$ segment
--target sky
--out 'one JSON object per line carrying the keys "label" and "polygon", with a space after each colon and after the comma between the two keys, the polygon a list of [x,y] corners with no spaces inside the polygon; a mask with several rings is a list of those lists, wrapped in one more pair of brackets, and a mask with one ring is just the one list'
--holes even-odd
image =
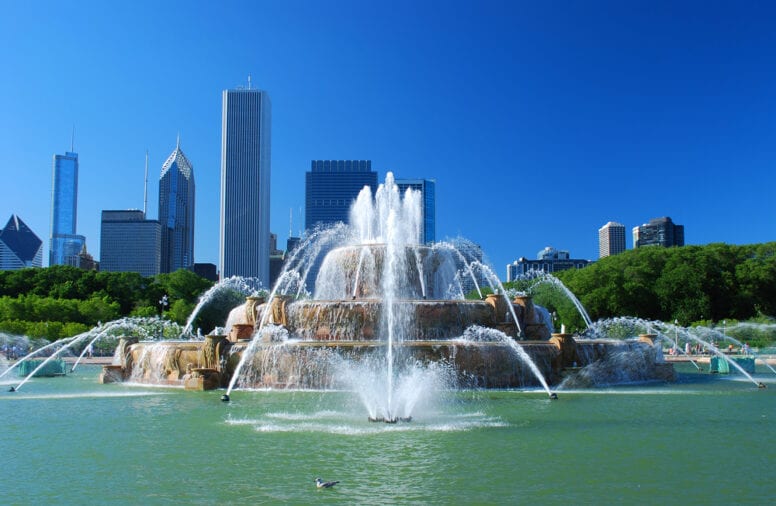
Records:
{"label": "sky", "polygon": [[546,245],[569,251],[572,258],[598,259],[598,229],[611,220],[626,225],[627,247],[632,248],[631,228],[665,215],[685,227],[685,244],[747,244],[776,241],[776,29],[776,3],[749,1],[430,1],[140,1],[0,1],[0,227],[15,213],[44,241],[44,262],[47,266],[50,230],[52,157],[74,147],[80,160],[77,232],[86,236],[88,250],[99,260],[100,214],[103,209],[143,209],[145,155],[149,153],[148,218],[158,218],[158,182],[162,164],[176,146],[176,137],[193,166],[196,185],[195,261],[218,263],[218,249],[222,90],[250,84],[269,93],[272,103],[271,226],[281,244],[303,229],[305,173],[314,159],[369,159],[381,182],[388,170],[401,178],[436,179],[437,240],[463,237],[479,244],[499,277],[506,278],[506,265],[521,257],[534,258]]}

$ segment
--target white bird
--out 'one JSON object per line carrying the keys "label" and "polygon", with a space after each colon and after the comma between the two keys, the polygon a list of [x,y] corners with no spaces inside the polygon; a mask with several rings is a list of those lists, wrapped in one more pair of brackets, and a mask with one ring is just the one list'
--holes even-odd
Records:
{"label": "white bird", "polygon": [[315,481],[317,488],[330,488],[336,485],[337,484],[341,482],[339,481],[327,481],[325,482],[320,479],[322,478],[316,478]]}

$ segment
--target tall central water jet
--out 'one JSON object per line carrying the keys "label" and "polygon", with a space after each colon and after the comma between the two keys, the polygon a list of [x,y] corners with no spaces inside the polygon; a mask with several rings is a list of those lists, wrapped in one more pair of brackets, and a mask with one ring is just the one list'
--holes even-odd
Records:
{"label": "tall central water jet", "polygon": [[[369,186],[362,190],[351,209],[351,222],[356,225],[357,240],[361,245],[384,244],[380,283],[383,305],[379,327],[387,338],[385,355],[386,391],[382,418],[390,423],[396,420],[394,401],[395,359],[396,344],[411,330],[410,305],[396,303],[401,299],[411,299],[410,286],[414,286],[410,279],[403,283],[402,273],[408,272],[408,256],[407,251],[411,250],[416,261],[415,270],[418,274],[418,284],[423,297],[425,290],[417,249],[420,241],[420,206],[417,192],[408,190],[402,199],[392,173],[388,173],[384,184],[379,186],[373,198]],[[358,292],[358,283],[361,273],[355,272],[353,294]],[[365,250],[361,249],[358,270],[363,266],[362,258]]]}

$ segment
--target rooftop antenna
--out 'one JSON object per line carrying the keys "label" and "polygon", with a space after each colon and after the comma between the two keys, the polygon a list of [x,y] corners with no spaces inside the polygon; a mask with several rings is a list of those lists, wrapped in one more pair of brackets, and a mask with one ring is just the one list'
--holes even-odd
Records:
{"label": "rooftop antenna", "polygon": [[180,132],[177,133],[176,145],[176,149],[179,149],[180,145]]}
{"label": "rooftop antenna", "polygon": [[252,89],[251,88],[251,76],[249,73],[248,78],[248,90]]}
{"label": "rooftop antenna", "polygon": [[146,216],[147,208],[147,196],[148,174],[148,150],[146,150],[145,165],[145,171],[144,194],[144,202],[143,213],[144,217]]}
{"label": "rooftop antenna", "polygon": [[293,229],[293,208],[290,208],[289,211],[290,216],[289,217],[289,223],[290,221],[289,230],[289,237],[292,237],[293,235],[292,231]]}
{"label": "rooftop antenna", "polygon": [[75,128],[74,124],[72,128],[71,139],[71,148],[70,152],[74,152],[74,140]]}

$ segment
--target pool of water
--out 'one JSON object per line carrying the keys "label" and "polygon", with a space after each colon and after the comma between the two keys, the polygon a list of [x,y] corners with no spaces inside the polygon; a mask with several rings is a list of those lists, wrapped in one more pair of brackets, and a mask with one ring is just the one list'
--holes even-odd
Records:
{"label": "pool of water", "polygon": [[[177,389],[97,383],[99,367],[85,365],[66,377],[32,379],[15,393],[6,390],[19,379],[4,377],[0,386],[0,453],[4,459],[4,485],[0,493],[1,504],[299,504],[324,503],[391,504],[769,504],[776,493],[776,375],[758,368],[755,378],[770,387],[762,390],[738,376],[713,376],[681,366],[680,382],[559,392],[560,400],[550,402],[543,391],[468,391],[448,393],[432,407],[418,412],[411,423],[393,425],[369,423],[355,396],[347,392],[272,391],[234,391],[230,403],[220,402],[221,392],[190,392]],[[312,480],[317,477],[342,482],[331,490],[317,490]]]}

